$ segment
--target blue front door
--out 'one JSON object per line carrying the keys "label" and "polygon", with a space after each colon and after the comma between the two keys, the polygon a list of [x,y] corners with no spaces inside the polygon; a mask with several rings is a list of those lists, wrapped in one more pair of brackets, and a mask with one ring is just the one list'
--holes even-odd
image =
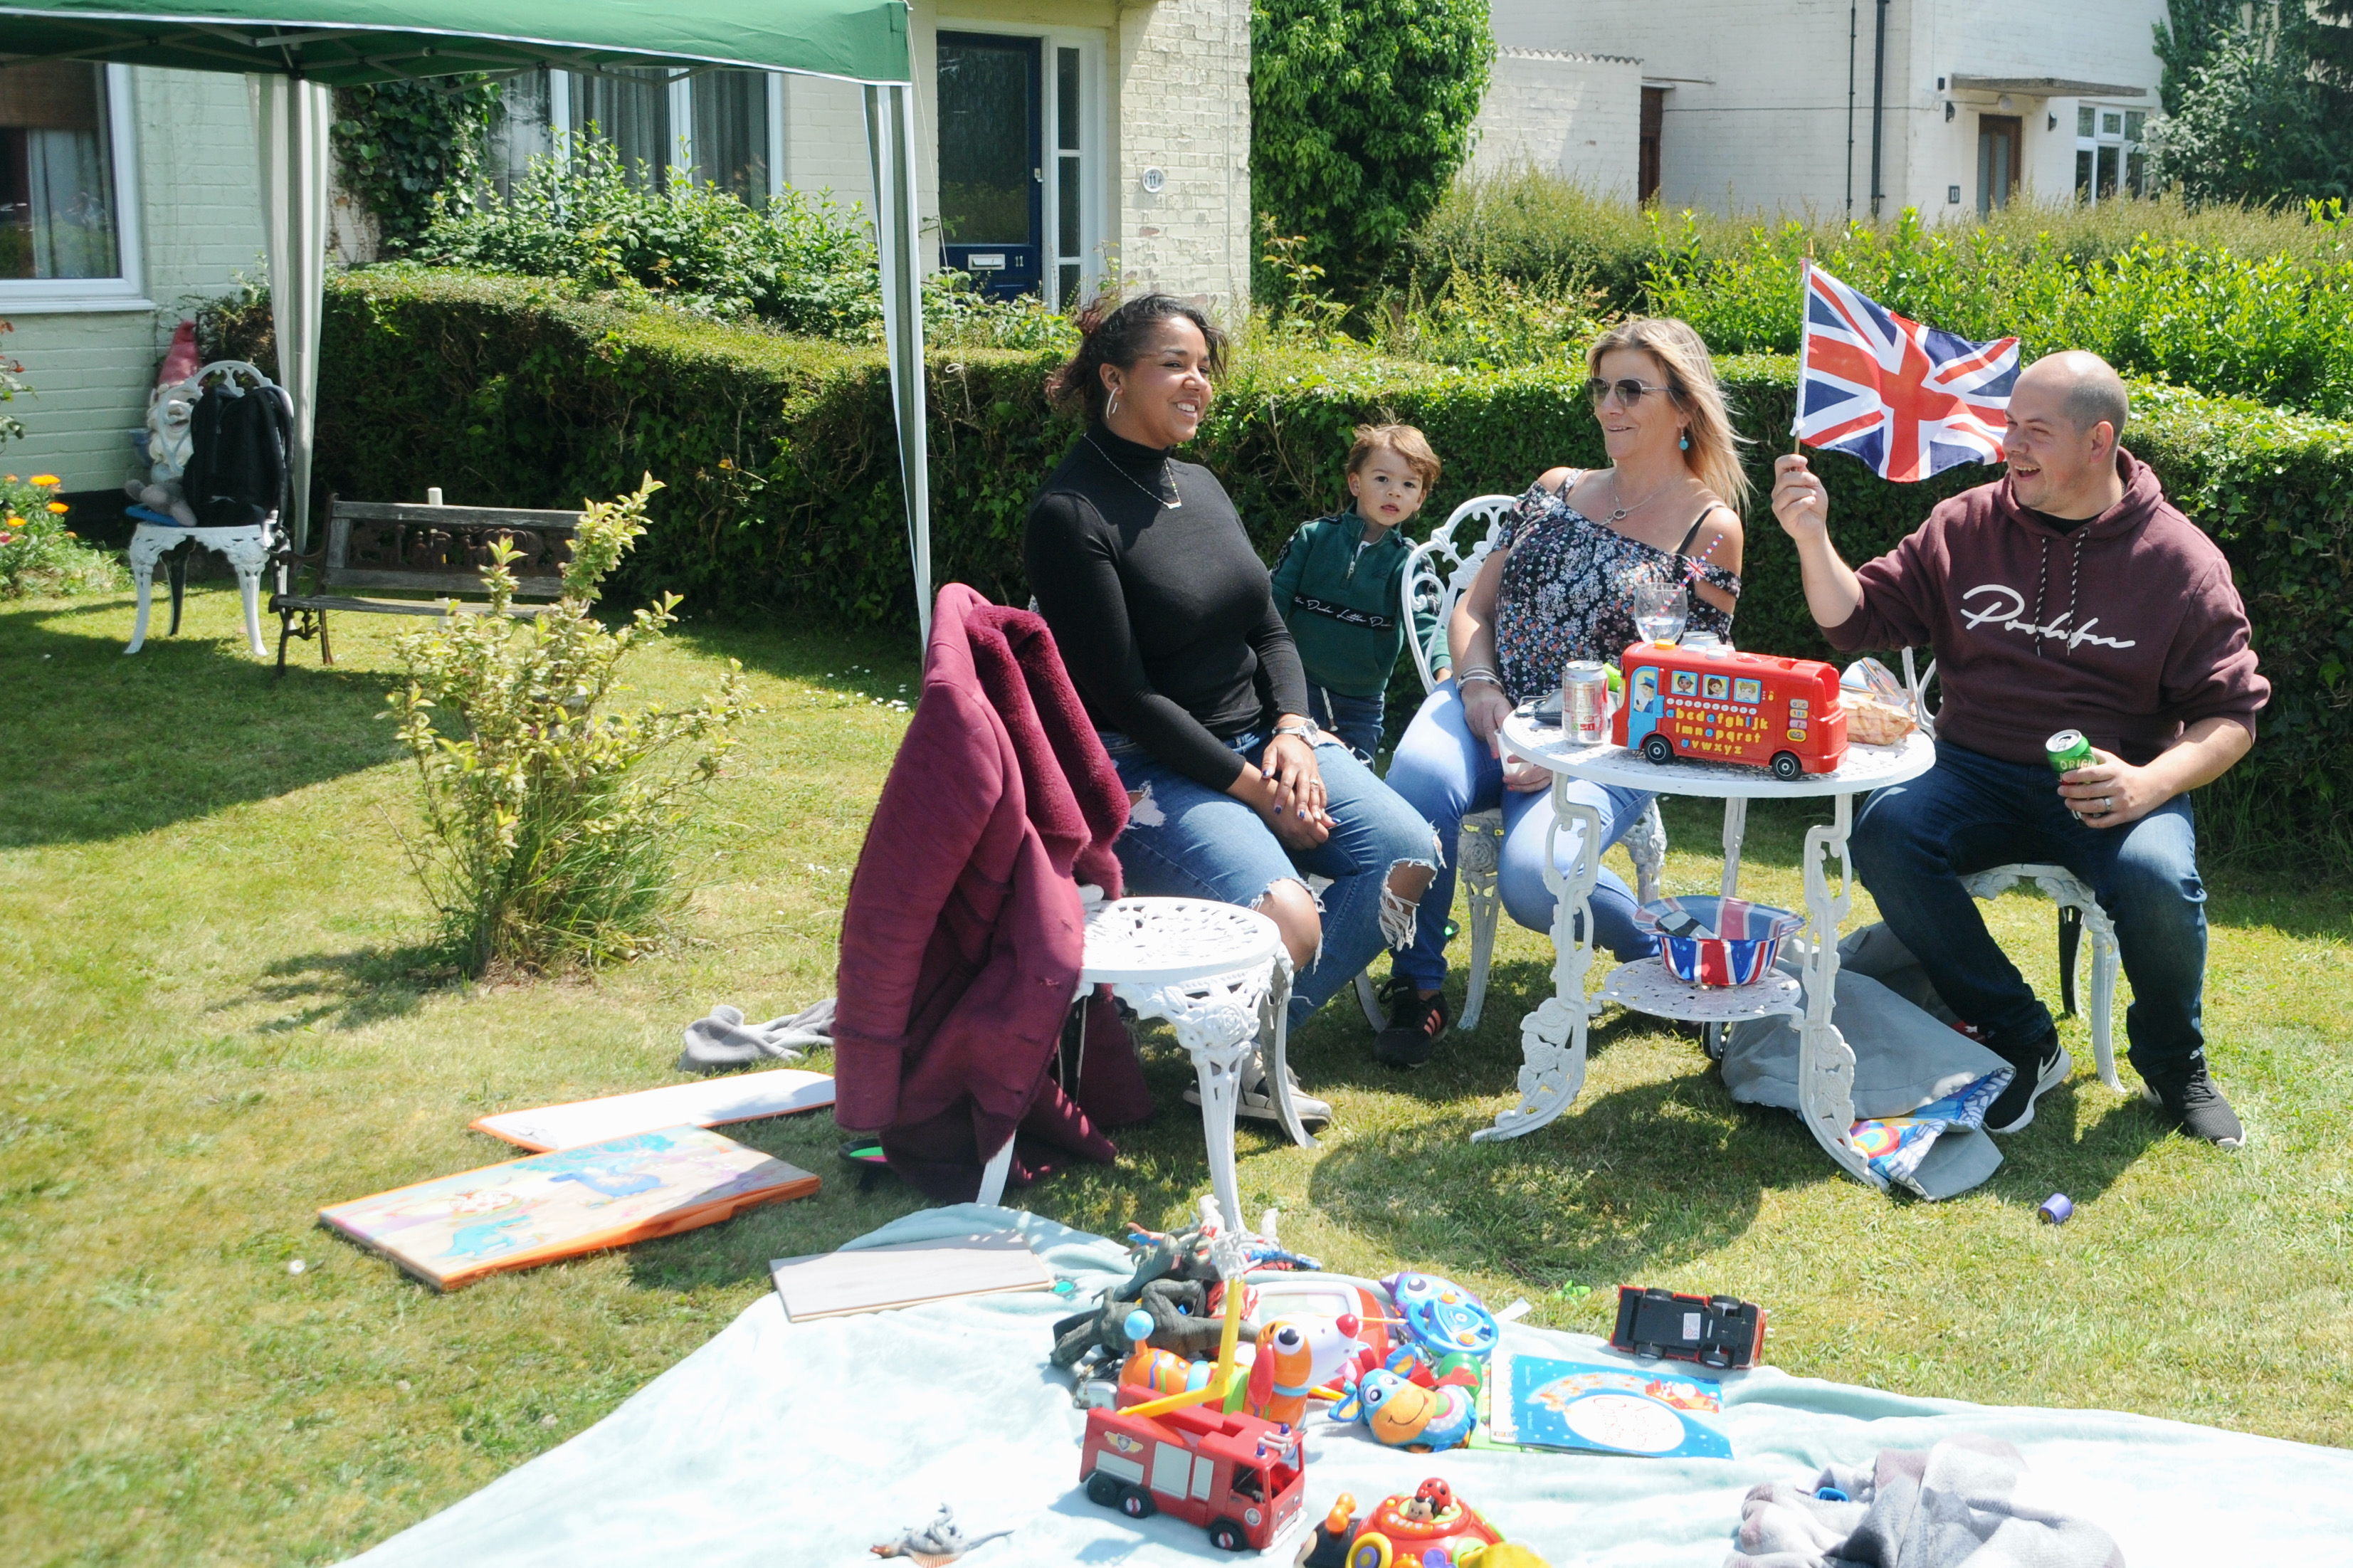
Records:
{"label": "blue front door", "polygon": [[972,273],[992,298],[1008,298],[1039,291],[1043,264],[1043,141],[1040,40],[1002,36],[944,32],[937,34],[940,209],[945,265]]}

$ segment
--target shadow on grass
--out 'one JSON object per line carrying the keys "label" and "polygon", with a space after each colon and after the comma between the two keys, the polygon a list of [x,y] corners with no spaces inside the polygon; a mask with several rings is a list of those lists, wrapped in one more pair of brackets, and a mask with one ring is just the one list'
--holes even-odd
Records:
{"label": "shadow on grass", "polygon": [[0,816],[0,847],[89,842],[135,835],[371,768],[396,756],[396,736],[380,715],[392,678],[380,673],[294,664],[280,680],[271,662],[253,659],[238,637],[164,637],[155,626],[140,655],[125,658],[121,642],[65,630],[87,616],[121,611],[119,599],[67,607],[42,606],[0,614],[0,668],[9,671],[8,722],[0,726],[0,784],[11,808]]}
{"label": "shadow on grass", "polygon": [[215,1005],[211,1011],[236,1011],[259,1002],[292,1010],[257,1028],[257,1033],[274,1034],[305,1029],[322,1021],[340,1030],[355,1029],[387,1019],[407,1016],[418,1010],[427,994],[460,981],[460,973],[446,947],[437,942],[295,955],[272,962],[242,996]]}

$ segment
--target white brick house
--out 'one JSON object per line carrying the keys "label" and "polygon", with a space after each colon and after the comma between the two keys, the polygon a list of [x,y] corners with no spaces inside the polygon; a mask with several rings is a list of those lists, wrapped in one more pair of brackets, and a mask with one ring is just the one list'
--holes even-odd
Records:
{"label": "white brick house", "polygon": [[[944,260],[1061,297],[1088,290],[1114,262],[1127,282],[1200,298],[1227,313],[1245,308],[1250,270],[1249,0],[913,0],[919,181],[927,265]],[[13,405],[30,436],[5,455],[13,472],[57,472],[69,492],[113,489],[133,470],[130,439],[174,324],[198,301],[264,276],[254,127],[246,82],[236,75],[68,65],[0,68],[0,316],[16,326],[0,349],[23,361],[37,395]],[[537,73],[509,85],[519,113],[501,155],[521,159],[553,129],[596,123],[633,156],[674,163],[754,196],[786,184],[872,205],[863,110],[857,87],[822,79],[720,70],[674,83]]]}
{"label": "white brick house", "polygon": [[[1602,0],[1492,0],[1493,29],[1507,65],[1518,51],[1578,51],[1639,59],[1639,79],[1567,115],[1596,113],[1610,127],[1635,114],[1641,126],[1633,162],[1639,193],[1674,206],[1871,216],[1914,206],[1931,216],[2000,206],[2021,191],[2094,201],[2138,184],[2140,129],[2157,106],[2152,25],[2167,19],[2166,0],[2081,0],[2066,5],[2010,0],[1664,0],[1638,7]],[[1582,147],[1583,135],[1556,132],[1553,141]]]}

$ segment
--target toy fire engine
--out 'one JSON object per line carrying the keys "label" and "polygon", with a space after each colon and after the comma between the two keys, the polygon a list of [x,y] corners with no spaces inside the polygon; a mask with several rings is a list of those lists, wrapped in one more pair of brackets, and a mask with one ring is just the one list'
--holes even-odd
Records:
{"label": "toy fire engine", "polygon": [[1122,1410],[1098,1408],[1089,1412],[1081,1469],[1089,1500],[1141,1521],[1161,1511],[1205,1529],[1212,1545],[1223,1551],[1262,1550],[1281,1534],[1301,1510],[1305,1489],[1300,1432],[1240,1413],[1224,1413],[1208,1405],[1193,1405],[1139,1418]]}
{"label": "toy fire engine", "polygon": [[1656,764],[1682,759],[1763,766],[1782,781],[1836,771],[1845,756],[1847,722],[1837,669],[1827,663],[1714,648],[1689,651],[1642,643],[1627,647],[1620,660],[1626,699],[1613,719],[1613,741]]}

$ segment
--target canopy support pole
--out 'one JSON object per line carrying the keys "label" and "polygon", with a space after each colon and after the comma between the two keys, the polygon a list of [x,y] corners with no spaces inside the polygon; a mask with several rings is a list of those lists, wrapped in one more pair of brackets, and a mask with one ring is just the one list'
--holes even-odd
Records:
{"label": "canopy support pole", "polygon": [[319,353],[327,240],[328,135],[332,116],[328,88],[303,79],[275,73],[248,76],[257,104],[262,208],[279,380],[290,404],[292,437],[288,460],[292,516],[283,520],[298,551],[308,551]]}
{"label": "canopy support pole", "polygon": [[864,98],[874,194],[886,346],[899,445],[920,634],[926,647],[933,605],[927,436],[919,252],[920,219],[915,179],[913,90],[912,84],[867,84]]}

